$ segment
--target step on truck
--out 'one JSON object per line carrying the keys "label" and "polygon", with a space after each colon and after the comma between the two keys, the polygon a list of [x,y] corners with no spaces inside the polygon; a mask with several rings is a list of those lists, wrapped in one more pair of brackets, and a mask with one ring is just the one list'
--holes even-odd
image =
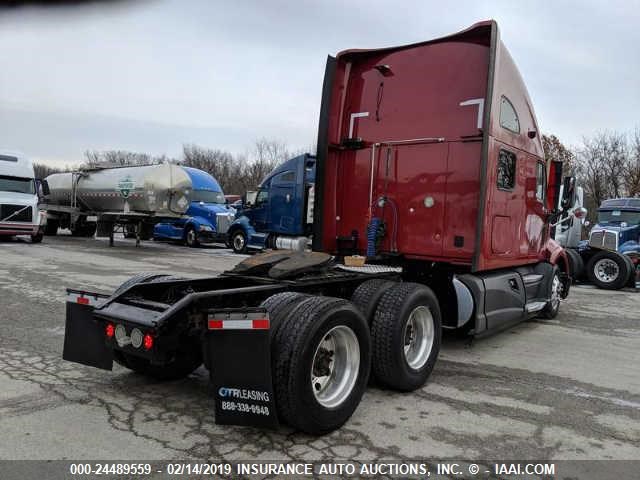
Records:
{"label": "step on truck", "polygon": [[[348,50],[327,59],[319,124],[312,252],[272,251],[247,258],[231,270],[213,278],[185,279],[144,273],[127,281],[111,295],[68,289],[64,359],[109,370],[115,362],[141,374],[167,379],[184,377],[204,363],[210,374],[216,423],[272,427],[282,423],[314,435],[340,428],[356,409],[371,376],[383,387],[408,392],[424,386],[438,358],[443,329],[456,329],[478,337],[536,316],[554,318],[571,285],[565,251],[549,237],[549,223],[557,220],[556,200],[561,184],[561,163],[545,162],[533,106],[517,68],[499,37],[497,23],[488,20],[451,36],[405,46],[373,50]],[[363,267],[344,266],[342,259],[355,253],[368,257]]]}

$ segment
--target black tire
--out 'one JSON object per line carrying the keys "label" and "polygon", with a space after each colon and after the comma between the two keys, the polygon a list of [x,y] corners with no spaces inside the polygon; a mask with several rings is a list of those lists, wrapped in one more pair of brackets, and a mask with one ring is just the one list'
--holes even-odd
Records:
{"label": "black tire", "polygon": [[[371,327],[372,343],[372,365],[375,378],[382,384],[388,387],[402,391],[412,391],[424,385],[433,370],[440,349],[442,332],[440,308],[436,297],[432,290],[423,285],[414,283],[399,283],[384,292],[377,307]],[[419,307],[425,307],[430,314],[432,327],[431,346],[425,361],[415,368],[409,364],[404,351],[407,332],[407,326],[411,313]],[[419,315],[426,315],[425,310],[421,310]]]}
{"label": "black tire", "polygon": [[569,265],[569,274],[574,282],[577,280],[582,279],[584,274],[584,262],[582,258],[578,252],[574,249],[566,248],[565,251],[566,252]]}
{"label": "black tire", "polygon": [[296,305],[310,296],[308,295],[296,292],[283,292],[271,296],[262,302],[260,306],[266,308],[269,313],[270,325],[270,332],[272,337],[274,339],[281,325],[291,309]]}
{"label": "black tire", "polygon": [[191,348],[185,347],[184,349],[176,351],[174,357],[170,363],[161,365],[151,364],[149,360],[120,351],[115,351],[114,360],[121,365],[135,372],[158,380],[167,381],[180,379],[186,377],[202,365],[202,358],[201,349],[195,340]]}
{"label": "black tire", "polygon": [[[276,402],[280,419],[296,429],[315,435],[325,434],[342,426],[351,416],[359,404],[366,387],[370,370],[371,353],[369,328],[361,312],[347,300],[328,297],[311,297],[305,299],[290,310],[273,341],[272,372]],[[321,404],[317,398],[312,385],[312,374],[315,358],[321,343],[329,331],[336,332],[332,335],[337,337],[340,330],[345,332],[357,339],[358,354],[359,363],[357,369],[351,371],[353,385],[344,392],[345,398],[341,399],[338,404],[329,406]],[[343,349],[350,352],[356,356],[355,349]],[[339,356],[333,357],[333,351],[328,358],[339,358]]]}
{"label": "black tire", "polygon": [[41,243],[43,239],[44,233],[41,231],[34,235],[31,235],[31,243]]}
{"label": "black tire", "polygon": [[89,222],[91,223],[87,223],[84,225],[83,232],[84,236],[89,238],[93,238],[96,232],[97,228],[97,223],[93,222]]}
{"label": "black tire", "polygon": [[626,288],[627,287],[635,288],[636,278],[636,267],[633,263],[633,262],[630,257],[624,254],[621,254],[622,258],[625,260],[628,265],[630,273],[626,283],[625,284]]}
{"label": "black tire", "polygon": [[189,225],[185,230],[184,238],[185,244],[189,247],[194,248],[199,246],[200,244],[197,238],[197,233],[195,229],[192,225]]}
{"label": "black tire", "polygon": [[392,287],[397,282],[394,282],[382,279],[372,279],[364,282],[358,286],[351,297],[351,301],[363,314],[370,326],[373,319],[376,308],[385,291]]}
{"label": "black tire", "polygon": [[45,224],[44,234],[47,236],[56,236],[59,228],[59,222],[58,220],[48,219],[46,225]]}
{"label": "black tire", "polygon": [[129,239],[135,239],[136,237],[136,227],[133,225],[125,225],[124,230],[124,238]]}
{"label": "black tire", "polygon": [[98,237],[110,237],[110,235],[114,228],[114,222],[110,221],[98,221],[97,224],[97,231],[96,233]]}
{"label": "black tire", "polygon": [[[544,308],[539,312],[538,317],[546,319],[553,319],[557,317],[561,303],[562,293],[562,283],[560,277],[560,273],[556,266],[554,267],[552,280],[550,285],[549,300]],[[558,290],[554,291],[556,289],[560,289]]]}
{"label": "black tire", "polygon": [[231,247],[236,254],[243,254],[247,252],[247,237],[243,230],[237,229],[231,233],[230,237],[230,241]]}
{"label": "black tire", "polygon": [[[631,270],[627,262],[622,255],[616,252],[608,251],[600,251],[591,257],[587,265],[587,273],[589,280],[599,288],[611,290],[617,290],[623,288],[626,284],[631,274]],[[598,263],[602,261],[606,262],[604,266]]]}
{"label": "black tire", "polygon": [[168,275],[149,272],[142,272],[130,278],[124,282],[116,289],[112,295],[116,296],[123,292],[132,286],[141,283],[145,283],[150,282],[161,277],[171,277]]}

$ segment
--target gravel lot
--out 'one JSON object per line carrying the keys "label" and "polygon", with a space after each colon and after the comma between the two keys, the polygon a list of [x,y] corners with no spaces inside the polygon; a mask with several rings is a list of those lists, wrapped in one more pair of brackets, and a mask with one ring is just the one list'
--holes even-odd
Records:
{"label": "gravel lot", "polygon": [[188,249],[177,245],[147,242],[137,249],[131,241],[119,239],[113,249],[104,241],[58,236],[35,246],[19,239],[0,244],[0,459],[95,459],[320,460],[398,460],[408,458],[501,459],[640,459],[640,293],[608,292],[586,287],[575,287],[556,321],[531,321],[494,336],[469,343],[457,338],[445,338],[442,353],[429,383],[411,395],[369,388],[354,416],[343,428],[325,437],[313,438],[287,430],[269,431],[215,425],[206,371],[202,368],[183,381],[161,383],[146,379],[116,365],[111,373],[64,362],[61,358],[64,331],[65,287],[89,288],[109,292],[138,271],[157,271],[192,277],[215,275],[244,258],[221,248]]}

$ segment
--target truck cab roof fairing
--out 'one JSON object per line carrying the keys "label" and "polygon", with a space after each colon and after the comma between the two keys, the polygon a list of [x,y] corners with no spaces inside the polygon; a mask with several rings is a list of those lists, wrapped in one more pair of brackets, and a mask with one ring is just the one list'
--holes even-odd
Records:
{"label": "truck cab roof fairing", "polygon": [[[528,232],[536,239],[518,238],[514,226],[512,243],[491,247],[492,226],[486,224],[486,218],[503,215],[490,205],[492,189],[487,189],[487,182],[495,182],[496,145],[501,144],[521,152],[518,188],[523,186],[536,159],[542,160],[541,141],[531,102],[517,69],[505,47],[500,41],[496,22],[487,20],[456,34],[434,40],[396,47],[368,50],[348,50],[328,59],[323,94],[318,142],[318,165],[315,249],[336,252],[338,238],[352,237],[354,231],[358,233],[357,250],[364,251],[367,223],[371,217],[390,215],[387,207],[379,208],[377,200],[382,197],[395,200],[397,212],[385,221],[394,239],[383,240],[380,251],[398,253],[407,257],[452,262],[481,270],[499,267],[501,261],[531,263],[539,252],[529,251],[520,258],[524,242],[539,245],[541,221],[535,218]],[[513,106],[521,124],[509,132],[499,121],[499,103],[504,95]],[[512,228],[498,220],[496,226],[506,231]],[[531,131],[537,132],[533,139],[527,134]],[[417,225],[420,235],[410,225]]]}

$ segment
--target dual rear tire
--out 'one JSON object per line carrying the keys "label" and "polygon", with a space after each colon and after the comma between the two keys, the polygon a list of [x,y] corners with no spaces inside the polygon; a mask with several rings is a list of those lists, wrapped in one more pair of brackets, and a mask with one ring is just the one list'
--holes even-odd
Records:
{"label": "dual rear tire", "polygon": [[352,302],[337,298],[312,296],[289,292],[274,295],[261,304],[270,314],[272,329],[271,349],[273,386],[280,420],[299,430],[312,434],[323,434],[339,428],[351,417],[363,396],[371,370],[380,384],[401,391],[410,391],[422,387],[433,370],[439,351],[441,339],[441,317],[437,300],[431,289],[419,284],[373,280],[364,283],[355,291]]}

